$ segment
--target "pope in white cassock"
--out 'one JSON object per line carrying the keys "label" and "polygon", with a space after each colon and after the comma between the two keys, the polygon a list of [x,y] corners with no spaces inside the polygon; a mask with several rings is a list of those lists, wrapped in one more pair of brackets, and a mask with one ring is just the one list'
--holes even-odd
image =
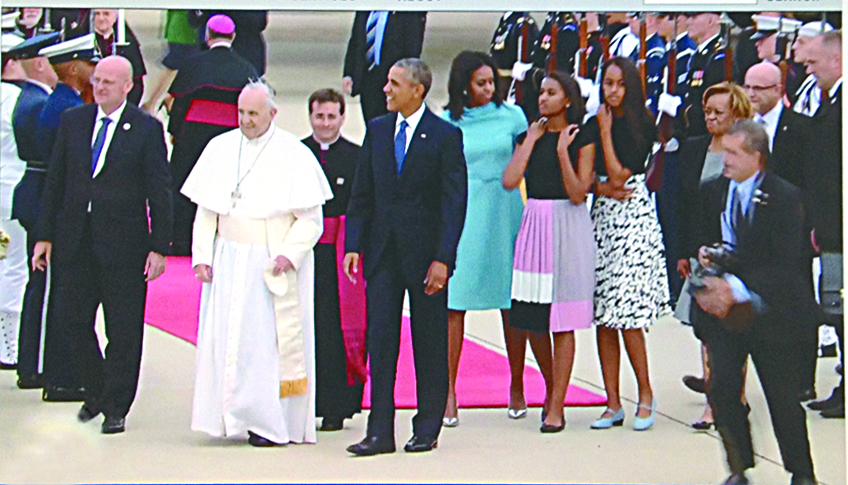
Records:
{"label": "pope in white cassock", "polygon": [[247,84],[238,99],[239,129],[212,138],[180,191],[198,205],[193,232],[192,262],[197,278],[203,282],[197,350],[196,379],[191,428],[218,437],[246,436],[252,446],[271,446],[289,443],[312,443],[316,441],[313,305],[313,248],[323,232],[322,205],[333,195],[316,157],[292,134],[277,128],[272,124],[277,112],[270,87],[260,82]]}

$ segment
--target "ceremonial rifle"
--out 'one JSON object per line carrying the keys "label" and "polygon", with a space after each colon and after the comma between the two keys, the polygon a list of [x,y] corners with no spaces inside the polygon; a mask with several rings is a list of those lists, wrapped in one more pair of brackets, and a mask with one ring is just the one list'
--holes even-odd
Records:
{"label": "ceremonial rifle", "polygon": [[557,49],[559,25],[558,21],[559,19],[559,11],[554,15],[554,20],[551,26],[550,39],[549,55],[547,71],[549,73],[557,69]]}
{"label": "ceremonial rifle", "polygon": [[733,49],[731,45],[731,29],[732,23],[726,21],[721,23],[724,28],[723,43],[723,48],[725,56],[724,59],[725,81],[730,82],[733,80]]}
{"label": "ceremonial rifle", "polygon": [[[660,111],[658,125],[660,148],[654,155],[651,164],[646,175],[646,185],[649,190],[653,192],[658,192],[662,185],[662,177],[664,169],[664,164],[665,146],[671,140],[674,117],[663,111]],[[675,12],[674,21],[673,34],[667,54],[667,69],[665,79],[665,93],[671,95],[675,95],[676,85],[676,75],[677,41],[678,34],[677,25],[677,15]]]}
{"label": "ceremonial rifle", "polygon": [[[527,45],[529,37],[529,27],[526,18],[525,21],[521,23],[521,29],[517,44],[517,57],[518,61],[523,63],[526,62],[527,52]],[[515,84],[515,100],[517,105],[520,105],[523,96],[521,82],[517,81]]]}
{"label": "ceremonial rifle", "polygon": [[639,32],[639,37],[640,49],[637,64],[642,85],[643,93],[645,96],[647,93],[647,66],[646,62],[647,52],[647,34],[646,17],[644,12],[640,12],[638,17],[640,25]]}
{"label": "ceremonial rifle", "polygon": [[[608,23],[605,18],[604,26],[599,37],[599,41],[601,45],[602,53],[602,63],[610,58],[610,45],[609,28]],[[599,21],[601,14],[599,11]],[[606,16],[605,12],[603,15]]]}
{"label": "ceremonial rifle", "polygon": [[578,63],[579,61],[578,70],[578,75],[583,78],[586,78],[588,74],[588,28],[588,20],[584,12],[579,24],[579,36]]}
{"label": "ceremonial rifle", "polygon": [[786,83],[789,66],[787,60],[787,51],[788,43],[783,31],[783,24],[784,16],[782,12],[781,13],[778,22],[778,29],[775,41],[775,51],[779,58],[778,64],[781,74],[781,86],[786,86]]}

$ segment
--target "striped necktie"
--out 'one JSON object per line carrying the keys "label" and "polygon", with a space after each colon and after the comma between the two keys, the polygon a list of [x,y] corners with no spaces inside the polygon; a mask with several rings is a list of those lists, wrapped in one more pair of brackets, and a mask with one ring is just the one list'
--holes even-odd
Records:
{"label": "striped necktie", "polygon": [[102,124],[97,133],[94,144],[92,148],[92,158],[91,162],[92,176],[96,169],[105,141],[109,124],[112,120],[107,117],[101,119]]}
{"label": "striped necktie", "polygon": [[369,70],[373,69],[377,64],[376,51],[377,47],[376,43],[377,37],[377,26],[379,21],[380,15],[378,12],[371,12],[368,17],[366,25],[366,63]]}

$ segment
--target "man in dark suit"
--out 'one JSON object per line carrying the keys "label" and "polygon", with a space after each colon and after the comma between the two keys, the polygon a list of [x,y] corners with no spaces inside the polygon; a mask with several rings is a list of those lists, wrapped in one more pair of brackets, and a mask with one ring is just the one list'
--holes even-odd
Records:
{"label": "man in dark suit", "polygon": [[343,89],[346,94],[354,96],[359,95],[362,112],[366,123],[370,120],[387,113],[386,101],[382,90],[389,70],[399,59],[419,57],[422,50],[426,17],[425,12],[408,12],[364,11],[356,13],[345,57],[343,73]]}
{"label": "man in dark suit", "polygon": [[[84,423],[102,413],[106,416],[101,428],[103,434],[124,432],[125,419],[136,393],[140,366],[147,281],[157,278],[164,270],[172,223],[172,206],[167,158],[162,125],[126,100],[133,86],[131,63],[123,57],[112,56],[99,61],[92,78],[95,103],[64,111],[51,159],[42,207],[42,214],[35,231],[36,243],[32,263],[34,268],[43,271],[53,262],[55,283],[59,288],[61,310],[66,317],[66,330],[73,352],[82,371],[86,397],[77,417]],[[106,332],[109,342],[103,360],[94,329],[96,310],[101,303],[104,309]]]}
{"label": "man in dark suit", "polygon": [[354,283],[361,253],[363,260],[363,276],[367,282],[368,344],[372,390],[372,403],[366,438],[347,449],[359,456],[394,452],[394,388],[399,348],[402,309],[405,290],[410,298],[412,340],[415,359],[418,413],[413,419],[413,435],[404,448],[408,452],[429,451],[436,447],[446,403],[448,384],[447,353],[447,307],[445,287],[455,264],[457,247],[465,218],[467,194],[467,176],[461,132],[429,111],[423,102],[433,80],[428,67],[418,59],[402,59],[390,69],[384,90],[389,114],[369,121],[347,213],[345,273]]}
{"label": "man in dark suit", "polygon": [[725,484],[747,484],[746,470],[754,466],[754,455],[746,407],[739,398],[743,383],[742,367],[751,355],[761,381],[785,468],[792,474],[791,485],[815,484],[804,412],[798,401],[798,372],[794,369],[799,352],[797,340],[805,325],[814,325],[815,301],[811,290],[804,280],[800,266],[804,258],[803,247],[807,240],[804,230],[800,190],[773,174],[764,171],[769,152],[767,132],[753,120],[736,122],[723,139],[725,177],[706,184],[704,188],[706,233],[720,234],[725,245],[733,254],[733,263],[715,261],[704,246],[699,252],[700,265],[715,268],[720,264],[727,271],[719,276],[704,276],[702,288],[695,295],[698,307],[692,310],[696,328],[707,346],[711,370],[708,398],[713,410],[716,427],[722,437],[731,474]]}
{"label": "man in dark suit", "polygon": [[[815,76],[822,93],[821,104],[811,120],[811,132],[815,137],[804,166],[804,199],[814,230],[814,241],[821,253],[822,275],[819,287],[823,310],[829,314],[831,324],[835,326],[839,340],[839,348],[843,349],[844,333],[844,317],[842,291],[843,286],[842,275],[843,238],[842,233],[842,118],[841,97],[842,75],[842,52],[841,31],[829,31],[810,40],[807,63],[807,73]],[[844,418],[844,376],[827,400],[809,404],[811,409],[820,410],[823,417]],[[840,359],[844,366],[844,355],[840,352]]]}
{"label": "man in dark suit", "polygon": [[[808,118],[785,108],[783,104],[784,88],[781,82],[782,76],[780,69],[772,63],[765,62],[752,65],[745,74],[744,87],[755,110],[754,121],[762,125],[768,134],[771,153],[766,170],[779,176],[799,188],[803,188],[803,165],[808,153]],[[803,335],[799,335],[799,345],[803,350],[802,360],[797,364],[801,376],[800,381],[799,397],[801,401],[808,401],[816,398],[815,385],[815,372],[818,355],[818,331],[816,325],[804,326]],[[812,261],[814,254],[811,244],[805,244],[802,266],[805,282],[813,289]]]}

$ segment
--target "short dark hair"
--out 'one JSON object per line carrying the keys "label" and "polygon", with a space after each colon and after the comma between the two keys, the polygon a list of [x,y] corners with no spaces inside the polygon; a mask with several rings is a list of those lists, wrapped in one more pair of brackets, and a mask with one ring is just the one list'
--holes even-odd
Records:
{"label": "short dark hair", "polygon": [[731,136],[742,135],[744,147],[750,152],[760,154],[761,158],[761,165],[764,167],[770,155],[769,140],[768,134],[763,126],[753,120],[748,119],[735,122],[728,131],[725,136]]}
{"label": "short dark hair", "polygon": [[448,82],[448,91],[449,99],[447,104],[444,108],[449,111],[453,120],[459,120],[462,116],[464,108],[470,107],[471,98],[468,91],[470,87],[471,78],[476,69],[486,66],[491,67],[494,78],[494,93],[492,100],[498,107],[503,103],[498,94],[500,84],[497,66],[492,58],[487,53],[472,51],[463,51],[453,59]]}
{"label": "short dark hair", "polygon": [[416,58],[405,58],[398,61],[392,66],[404,69],[406,73],[407,80],[415,84],[421,84],[424,89],[422,99],[427,97],[432,84],[432,72],[427,64],[420,59]]}
{"label": "short dark hair", "polygon": [[345,100],[343,95],[337,91],[331,88],[324,88],[316,91],[311,94],[308,100],[308,111],[311,116],[313,109],[313,105],[316,101],[318,104],[325,103],[339,103],[339,114],[345,114]]}

